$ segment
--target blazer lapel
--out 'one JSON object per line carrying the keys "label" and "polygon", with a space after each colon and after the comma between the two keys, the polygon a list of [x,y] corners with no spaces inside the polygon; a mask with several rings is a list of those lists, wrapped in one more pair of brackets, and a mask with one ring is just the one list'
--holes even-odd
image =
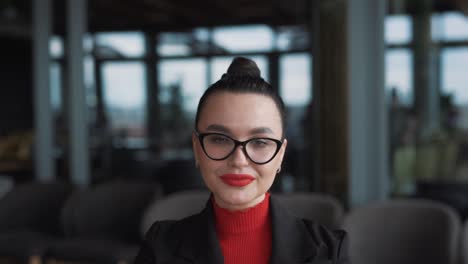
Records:
{"label": "blazer lapel", "polygon": [[[318,256],[326,255],[326,249],[315,240],[302,220],[292,215],[284,209],[272,194],[270,197],[270,204],[272,227],[272,252],[270,264],[299,263],[324,264],[331,263],[325,259],[321,260]],[[182,233],[180,243],[176,250],[176,254],[179,259],[185,263],[204,264],[223,264],[224,260],[222,254],[221,247],[216,235],[214,214],[211,202],[209,199],[203,211],[186,220],[180,229]]]}
{"label": "blazer lapel", "polygon": [[216,235],[214,217],[213,209],[211,204],[211,200],[209,199],[204,209],[198,214],[194,216],[184,225],[184,229],[180,246],[177,251],[179,256],[183,258],[190,263],[203,264],[223,264],[224,260],[222,254],[221,248]]}
{"label": "blazer lapel", "polygon": [[298,263],[323,263],[314,261],[319,249],[318,242],[314,241],[308,229],[302,220],[289,214],[272,195],[270,199],[270,205],[272,224],[272,249],[271,264]]}

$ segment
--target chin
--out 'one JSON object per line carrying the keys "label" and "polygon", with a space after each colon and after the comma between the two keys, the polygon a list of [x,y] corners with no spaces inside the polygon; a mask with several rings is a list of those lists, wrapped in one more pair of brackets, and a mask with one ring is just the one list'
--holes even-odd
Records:
{"label": "chin", "polygon": [[221,194],[220,192],[220,197],[223,201],[225,203],[230,205],[234,207],[242,207],[245,205],[251,204],[259,195],[257,195],[250,190],[246,189],[231,189],[229,190],[223,190]]}
{"label": "chin", "polygon": [[225,199],[230,202],[237,204],[241,203],[241,204],[249,201],[250,200],[252,195],[249,195],[249,193],[247,190],[240,188],[231,188],[231,189],[223,191],[222,195],[224,199]]}

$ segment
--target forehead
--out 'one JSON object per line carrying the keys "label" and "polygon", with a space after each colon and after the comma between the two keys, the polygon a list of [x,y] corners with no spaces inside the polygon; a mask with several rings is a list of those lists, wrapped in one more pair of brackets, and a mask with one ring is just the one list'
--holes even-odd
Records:
{"label": "forehead", "polygon": [[282,132],[281,121],[281,117],[276,105],[272,98],[261,94],[249,93],[217,92],[208,97],[200,115],[199,128],[202,132],[209,126],[214,124],[223,126],[234,132],[242,134],[248,131],[261,127],[268,128],[276,135],[281,136]]}

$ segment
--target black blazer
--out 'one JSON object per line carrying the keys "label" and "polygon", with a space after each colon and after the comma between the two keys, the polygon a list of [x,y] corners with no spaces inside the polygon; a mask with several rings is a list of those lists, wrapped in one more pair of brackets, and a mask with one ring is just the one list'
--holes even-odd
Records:
{"label": "black blazer", "polygon": [[[207,264],[223,264],[223,258],[221,248],[216,235],[213,209],[210,201],[208,201],[206,207],[198,214],[176,221],[162,221],[154,223],[147,233],[134,264],[186,264],[190,263]],[[293,264],[298,263],[321,264],[348,264],[345,237],[346,233],[342,231],[332,232],[314,222],[297,218],[286,211],[272,195],[270,199],[270,210],[272,221],[272,255],[270,259],[270,264]]]}

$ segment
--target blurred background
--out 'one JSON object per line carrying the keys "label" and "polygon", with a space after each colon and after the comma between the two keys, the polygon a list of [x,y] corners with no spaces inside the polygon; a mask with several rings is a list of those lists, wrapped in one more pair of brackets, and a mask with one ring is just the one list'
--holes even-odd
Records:
{"label": "blurred background", "polygon": [[61,182],[80,190],[90,190],[117,180],[142,183],[161,187],[160,198],[181,191],[204,190],[203,182],[193,163],[191,140],[197,103],[204,90],[224,73],[233,57],[246,56],[256,61],[265,79],[271,83],[284,99],[288,116],[287,129],[288,147],[283,168],[271,191],[281,193],[319,193],[334,197],[348,210],[377,201],[398,198],[426,198],[449,205],[463,221],[468,215],[468,0],[258,0],[254,1],[126,0],[0,0],[0,197],[7,196],[19,186],[35,183],[45,184]]}
{"label": "blurred background", "polygon": [[61,180],[87,186],[120,177],[161,180],[173,188],[199,187],[199,180],[175,179],[169,165],[186,161],[188,170],[193,170],[190,138],[198,99],[206,88],[223,74],[234,56],[247,56],[257,61],[263,76],[282,94],[288,110],[288,150],[285,167],[274,188],[280,192],[319,191],[336,195],[345,203],[359,203],[387,196],[410,196],[425,188],[463,188],[468,182],[468,35],[467,2],[462,0],[383,0],[381,5],[347,1],[215,1],[105,1],[1,0],[0,5],[0,45],[2,92],[0,99],[0,176],[13,182]]}

